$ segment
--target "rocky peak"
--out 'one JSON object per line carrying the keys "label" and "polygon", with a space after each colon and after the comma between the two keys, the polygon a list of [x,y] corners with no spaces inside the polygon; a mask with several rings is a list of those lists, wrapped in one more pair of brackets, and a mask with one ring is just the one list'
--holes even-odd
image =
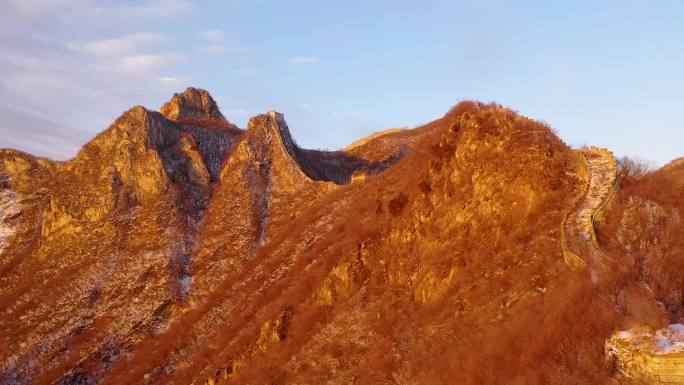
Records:
{"label": "rocky peak", "polygon": [[213,120],[225,120],[224,116],[220,112],[215,101],[206,90],[190,87],[180,94],[175,94],[173,98],[161,108],[160,112],[168,119],[176,121],[186,119]]}

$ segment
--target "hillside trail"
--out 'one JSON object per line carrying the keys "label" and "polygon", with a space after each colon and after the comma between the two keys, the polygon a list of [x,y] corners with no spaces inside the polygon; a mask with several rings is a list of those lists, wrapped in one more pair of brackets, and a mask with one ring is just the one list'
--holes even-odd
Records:
{"label": "hillside trail", "polygon": [[593,282],[598,282],[598,275],[605,267],[606,256],[600,249],[594,224],[595,218],[611,198],[616,188],[617,176],[617,165],[613,154],[605,149],[593,147],[581,151],[586,162],[589,176],[588,183],[584,197],[579,203],[576,209],[567,216],[562,226],[563,242],[563,253],[566,263],[575,268],[586,268]]}

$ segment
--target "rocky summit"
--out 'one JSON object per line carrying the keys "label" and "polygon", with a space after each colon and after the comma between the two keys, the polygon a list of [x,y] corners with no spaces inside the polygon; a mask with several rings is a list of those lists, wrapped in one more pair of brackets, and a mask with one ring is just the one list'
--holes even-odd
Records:
{"label": "rocky summit", "polygon": [[227,121],[208,92],[190,87],[155,112],[142,107],[131,108],[67,162],[56,162],[12,150],[0,150],[0,384],[607,384],[631,384],[635,366],[617,360],[640,355],[616,353],[614,332],[654,336],[655,330],[678,330],[684,289],[684,164],[680,159],[658,170],[645,170],[629,159],[616,159],[608,149],[568,147],[549,127],[495,104],[462,102],[436,120],[415,129],[382,131],[339,151],[308,150],[297,145],[282,114],[273,111],[251,118],[244,130]]}

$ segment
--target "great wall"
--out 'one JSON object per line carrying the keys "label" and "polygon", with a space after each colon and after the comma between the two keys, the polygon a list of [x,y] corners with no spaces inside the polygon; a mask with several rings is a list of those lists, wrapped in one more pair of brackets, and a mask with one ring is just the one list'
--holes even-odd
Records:
{"label": "great wall", "polygon": [[596,217],[611,197],[617,182],[617,165],[615,159],[610,151],[603,149],[592,147],[582,151],[581,154],[586,164],[587,172],[587,185],[584,196],[575,211],[567,214],[562,226],[563,255],[566,263],[576,269],[587,269],[592,281],[596,282],[599,274],[607,257],[602,253],[598,244],[594,223]]}
{"label": "great wall", "polygon": [[[683,172],[681,160],[646,186],[669,195],[644,203],[636,202],[636,180],[628,162],[618,164],[610,151],[596,147],[573,151],[544,126],[498,106],[466,102],[438,120],[416,129],[388,130],[333,152],[298,147],[282,114],[273,111],[252,117],[244,130],[226,121],[206,91],[189,89],[162,107],[161,113],[135,106],[67,162],[54,162],[12,150],[0,150],[0,362],[0,384],[152,384],[299,383],[494,384],[498,383],[611,384],[684,384],[684,325],[675,324],[656,331],[681,312],[679,292],[667,299],[663,294],[681,288],[677,260],[664,259],[654,266],[668,273],[645,278],[636,274],[651,266],[640,260],[654,249],[679,252],[682,225],[661,213],[660,203],[678,200]],[[502,332],[514,340],[531,339],[519,345],[502,340]],[[559,240],[566,265],[559,259]]]}
{"label": "great wall", "polygon": [[606,341],[605,348],[606,356],[609,363],[615,365],[616,369],[625,377],[638,384],[667,385],[677,385],[684,384],[684,325],[676,324],[653,332],[647,327],[636,327],[630,330],[617,332]]}
{"label": "great wall", "polygon": [[[581,155],[586,165],[586,186],[584,195],[573,212],[567,212],[561,225],[561,235],[562,251],[565,263],[574,270],[585,271],[593,282],[598,283],[606,267],[607,256],[600,249],[595,226],[597,217],[612,198],[619,185],[616,160],[611,152],[605,149],[592,147],[582,151]],[[605,351],[607,362],[613,366],[622,377],[637,384],[662,385],[684,385],[684,325],[677,324],[655,331],[643,326],[635,326],[631,329],[616,332],[605,342]]]}

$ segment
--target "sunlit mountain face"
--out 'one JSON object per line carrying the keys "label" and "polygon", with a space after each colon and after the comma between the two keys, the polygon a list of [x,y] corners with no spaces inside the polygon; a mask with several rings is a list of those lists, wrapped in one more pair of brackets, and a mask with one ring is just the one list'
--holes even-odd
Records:
{"label": "sunlit mountain face", "polygon": [[684,381],[677,359],[684,350],[680,321],[684,276],[684,163],[678,160],[656,171],[628,159],[616,159],[608,148],[570,148],[545,125],[494,104],[462,102],[438,119],[415,129],[389,129],[335,152],[300,148],[291,134],[283,114],[273,111],[251,118],[245,129],[228,122],[207,91],[191,88],[175,96],[157,113],[138,106],[128,110],[69,161],[56,162],[13,150],[0,150],[0,384],[629,384],[635,381]]}

